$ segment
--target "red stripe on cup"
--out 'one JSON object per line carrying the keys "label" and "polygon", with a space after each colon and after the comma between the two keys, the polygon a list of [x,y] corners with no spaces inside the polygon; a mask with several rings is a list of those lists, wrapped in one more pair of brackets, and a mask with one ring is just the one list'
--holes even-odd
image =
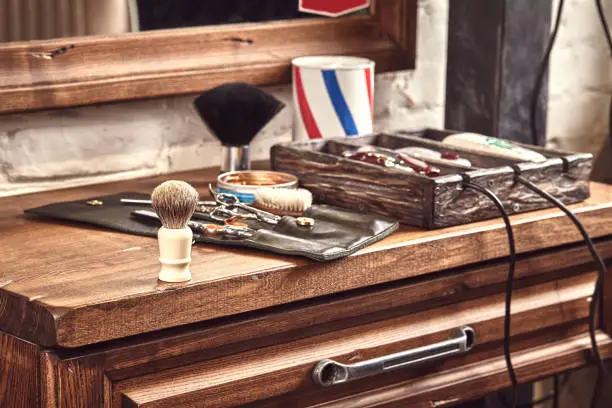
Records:
{"label": "red stripe on cup", "polygon": [[372,84],[372,78],[371,71],[370,67],[365,69],[366,84],[368,95],[371,113],[373,118],[373,113],[374,113],[373,109],[373,105]]}
{"label": "red stripe on cup", "polygon": [[305,128],[308,135],[309,139],[318,139],[323,137],[318,127],[311,111],[308,104],[304,90],[302,81],[300,71],[298,67],[294,67],[294,79],[296,83],[296,90],[298,103],[302,119],[304,123]]}

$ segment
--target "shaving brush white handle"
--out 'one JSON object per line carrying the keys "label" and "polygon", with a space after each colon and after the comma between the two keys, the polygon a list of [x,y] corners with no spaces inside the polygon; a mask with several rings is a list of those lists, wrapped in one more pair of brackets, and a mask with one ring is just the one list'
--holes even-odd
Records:
{"label": "shaving brush white handle", "polygon": [[159,280],[166,282],[185,282],[191,280],[191,274],[189,268],[191,260],[191,252],[193,236],[192,230],[188,227],[180,229],[169,229],[162,226],[158,232],[158,239],[160,255],[159,260],[161,264],[161,269],[158,276]]}

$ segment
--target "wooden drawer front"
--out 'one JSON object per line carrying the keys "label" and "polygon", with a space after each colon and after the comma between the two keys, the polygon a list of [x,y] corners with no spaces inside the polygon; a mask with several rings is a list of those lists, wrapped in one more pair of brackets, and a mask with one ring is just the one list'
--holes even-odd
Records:
{"label": "wooden drawer front", "polygon": [[[331,395],[318,395],[314,393],[307,395],[290,395],[248,405],[259,408],[278,407],[306,407],[315,405],[320,408],[364,408],[381,407],[390,408],[427,408],[452,406],[462,401],[467,401],[510,386],[504,356],[494,357],[445,370],[441,367],[439,371],[423,376],[360,392]],[[513,353],[513,365],[520,381],[529,382],[583,365],[590,349],[590,340],[587,333],[578,335],[526,349]],[[612,352],[612,340],[605,334],[598,331],[597,340],[603,356],[610,358]]]}
{"label": "wooden drawer front", "polygon": [[[422,279],[396,282],[367,290],[356,291],[275,308],[261,313],[250,314],[217,322],[206,323],[161,335],[144,337],[125,342],[104,352],[103,361],[104,371],[113,382],[226,355],[332,332],[379,321],[412,314],[448,305],[458,308],[468,300],[498,294],[497,301],[501,302],[507,276],[507,262],[500,261],[441,273]],[[515,290],[586,273],[590,270],[584,263],[591,260],[589,253],[580,245],[561,251],[545,252],[520,259],[516,269]],[[612,256],[612,242],[597,246],[605,257]],[[558,270],[560,264],[570,268]],[[515,305],[512,312],[519,311]]]}
{"label": "wooden drawer front", "polygon": [[[312,396],[328,401],[407,381],[462,366],[500,357],[503,328],[504,294],[498,293],[467,301],[433,308],[420,312],[367,323],[279,344],[260,348],[119,381],[113,385],[113,403],[115,407],[214,407],[237,406],[265,401],[273,405],[274,398],[289,398],[303,396],[297,400],[306,401]],[[513,302],[513,350],[536,347],[584,332],[588,310],[588,301],[593,289],[594,274],[587,273],[551,282],[542,283],[516,290]],[[345,384],[324,388],[314,384],[311,374],[314,366],[321,359],[332,359],[345,363],[357,362],[441,341],[447,338],[456,327],[470,325],[476,332],[476,344],[472,351],[464,355],[450,358],[415,369],[399,370]]]}

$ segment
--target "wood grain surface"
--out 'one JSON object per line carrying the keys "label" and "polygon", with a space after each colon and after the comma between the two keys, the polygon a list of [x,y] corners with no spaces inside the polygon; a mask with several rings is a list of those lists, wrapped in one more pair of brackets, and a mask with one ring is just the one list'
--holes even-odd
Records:
{"label": "wood grain surface", "polygon": [[[473,350],[461,357],[451,358],[419,368],[419,375],[423,375],[423,370],[437,370],[470,364],[499,351],[489,346],[503,339],[504,293],[494,295],[361,325],[291,342],[283,342],[273,346],[235,354],[217,359],[166,370],[117,383],[116,390],[140,407],[183,406],[197,406],[196,401],[206,401],[206,407],[236,406],[285,394],[321,390],[311,380],[311,371],[318,360],[329,358],[345,363],[358,362],[441,341],[457,326],[468,325],[475,330],[476,344]],[[584,319],[588,316],[588,298],[592,292],[594,274],[590,273],[516,290],[513,304],[513,338]],[[362,386],[367,386],[371,379],[362,381]]]}
{"label": "wood grain surface", "polygon": [[[168,336],[129,342],[106,352],[104,366],[108,376],[114,381],[248,350],[252,348],[269,346],[344,329],[352,326],[419,312],[429,308],[438,307],[503,292],[507,271],[506,263],[497,263],[466,271],[458,271],[417,282],[404,282],[400,284],[341,296],[337,295],[286,306],[235,321],[221,322],[203,327],[194,328],[184,333],[172,333]],[[573,274],[583,274],[590,269],[572,266],[574,258],[579,262],[589,256],[586,250],[579,248],[565,250],[566,257],[554,252],[521,261],[517,273],[516,289],[547,280],[561,279]],[[612,256],[612,244],[598,247],[603,256]],[[559,270],[559,265],[570,259],[565,270]],[[538,330],[539,323],[529,329]]]}
{"label": "wood grain surface", "polygon": [[[217,361],[246,362],[251,360],[231,356],[251,356],[262,350],[280,350],[284,353],[296,345],[301,349],[316,343],[345,343],[347,332],[374,340],[349,355],[364,358],[399,349],[397,344],[378,344],[373,333],[414,333],[401,341],[407,348],[441,340],[454,325],[474,324],[479,333],[478,356],[418,369],[418,375],[468,362],[475,358],[487,358],[501,353],[499,342],[502,324],[504,286],[508,265],[502,261],[491,261],[472,267],[465,267],[340,294],[321,297],[264,310],[110,342],[72,350],[51,350],[43,353],[41,399],[47,402],[65,401],[73,406],[99,407],[121,397],[112,390],[127,384],[146,384],[148,379],[160,372],[193,368],[194,374]],[[587,300],[592,290],[593,271],[588,252],[582,245],[577,244],[521,256],[517,267],[516,295],[514,307],[513,351],[520,350],[586,331]],[[333,400],[354,393],[404,380],[417,374],[413,370],[404,373],[367,380],[368,388],[360,382],[354,387],[322,392],[309,385],[295,390],[303,400],[305,393],[312,392],[325,401]],[[237,379],[255,399],[266,396],[256,378],[253,382]],[[612,239],[597,242],[598,251],[607,259],[612,255]],[[288,375],[304,379],[309,369],[291,369]],[[224,394],[222,386],[220,404],[230,404],[235,396]],[[399,338],[392,334],[381,337],[395,343]],[[337,352],[338,348],[328,348],[322,351]],[[190,399],[181,397],[181,404]]]}
{"label": "wood grain surface", "polygon": [[59,373],[56,369],[59,363],[59,357],[52,351],[44,351],[39,354],[40,380],[40,406],[46,408],[57,408],[57,390],[58,384],[61,380],[57,379]]}
{"label": "wood grain surface", "polygon": [[104,403],[105,398],[104,389],[104,371],[101,369],[100,358],[89,358],[87,359],[70,359],[58,361],[56,368],[57,372],[56,375],[58,379],[56,387],[58,407],[80,408],[101,407]]}
{"label": "wood grain surface", "polygon": [[[507,263],[498,262],[467,270],[456,270],[419,281],[409,280],[342,295],[328,296],[281,307],[228,321],[224,319],[181,332],[174,331],[165,336],[145,337],[126,341],[105,353],[104,368],[110,379],[116,381],[186,364],[202,361],[248,350],[254,348],[264,347],[343,329],[359,324],[364,324],[419,312],[432,308],[455,304],[479,297],[503,292],[507,273]],[[561,252],[550,252],[527,258],[521,258],[517,269],[515,287],[520,288],[552,280],[561,279],[588,272],[590,265],[581,265],[590,260],[590,256],[584,247],[566,248]],[[612,255],[612,246],[610,241],[597,246],[601,254],[608,257]],[[530,329],[539,329],[538,323]],[[563,264],[567,269],[558,269]]]}
{"label": "wood grain surface", "polygon": [[21,408],[30,408],[38,406],[38,383],[39,379],[38,358],[38,348],[36,345],[0,332],[0,407]]}
{"label": "wood grain surface", "polygon": [[[451,369],[443,372],[434,373],[422,378],[412,379],[367,392],[356,393],[336,401],[310,405],[304,398],[283,400],[251,405],[249,407],[267,408],[288,406],[297,407],[309,406],[323,408],[407,408],[426,408],[449,407],[461,402],[481,397],[491,392],[505,388],[510,385],[504,358],[498,354],[498,356]],[[588,357],[589,343],[588,335],[582,334],[559,340],[515,353],[513,360],[515,369],[520,382],[529,382],[578,367],[590,362]],[[597,336],[604,358],[612,357],[612,340],[600,331]]]}
{"label": "wood grain surface", "polygon": [[371,0],[370,12],[391,39],[403,49],[407,54],[408,59],[414,68],[416,51],[417,29],[417,19],[418,7],[417,0]]}
{"label": "wood grain surface", "polygon": [[[192,266],[193,281],[181,284],[158,283],[157,241],[153,239],[27,217],[22,214],[23,209],[58,201],[80,199],[124,191],[150,192],[159,182],[170,177],[188,180],[203,194],[217,170],[201,170],[172,175],[0,199],[0,245],[4,250],[4,262],[0,277],[0,329],[46,346],[74,347],[202,321],[368,286],[422,275],[506,256],[508,250],[503,222],[499,219],[433,231],[405,227],[388,238],[345,259],[323,263],[247,250],[202,245],[194,248]],[[512,216],[519,253],[525,253],[580,241],[579,234],[559,210],[544,210]],[[612,187],[591,183],[591,199],[572,207],[593,238],[612,234]]]}
{"label": "wood grain surface", "polygon": [[[471,188],[464,188],[463,174],[470,177],[475,183],[488,188],[499,197],[508,213],[512,214],[550,207],[550,203],[519,183],[515,182],[515,172],[509,165],[516,165],[525,177],[566,204],[572,204],[582,201],[589,196],[588,182],[592,164],[592,155],[585,153],[572,153],[536,148],[548,159],[541,163],[524,163],[519,160],[479,152],[475,149],[450,147],[440,142],[444,137],[455,132],[431,129],[418,132],[401,132],[390,134],[376,134],[347,138],[335,138],[319,141],[296,142],[276,145],[271,148],[272,169],[295,174],[317,200],[359,211],[367,211],[390,217],[408,225],[430,228],[446,227],[499,217],[499,211],[489,198]],[[354,150],[365,145],[394,150],[406,147],[423,147],[441,151],[455,152],[472,163],[473,168],[467,169],[450,165],[435,165],[441,170],[439,175],[431,177],[353,160],[343,156],[343,152]]]}
{"label": "wood grain surface", "polygon": [[[80,105],[123,100],[200,92],[225,82],[245,81],[259,86],[290,82],[290,63],[292,58],[310,55],[350,55],[366,57],[375,60],[377,73],[414,67],[416,28],[416,0],[379,0],[373,11],[381,16],[381,20],[367,16],[354,16],[337,19],[310,19],[214,26],[132,33],[120,35],[65,38],[43,41],[19,42],[0,45],[0,113]],[[67,50],[52,58],[43,58],[39,55],[62,49]],[[392,13],[380,11],[389,6]]]}

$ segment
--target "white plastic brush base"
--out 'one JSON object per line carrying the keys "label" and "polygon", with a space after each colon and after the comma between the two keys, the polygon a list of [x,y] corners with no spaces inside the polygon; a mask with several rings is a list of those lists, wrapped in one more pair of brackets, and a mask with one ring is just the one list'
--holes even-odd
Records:
{"label": "white plastic brush base", "polygon": [[169,282],[185,282],[191,280],[191,274],[189,268],[191,260],[191,252],[193,236],[192,230],[188,227],[180,229],[169,229],[162,226],[158,232],[158,239],[160,255],[159,260],[161,264],[161,269],[158,277],[160,281]]}

